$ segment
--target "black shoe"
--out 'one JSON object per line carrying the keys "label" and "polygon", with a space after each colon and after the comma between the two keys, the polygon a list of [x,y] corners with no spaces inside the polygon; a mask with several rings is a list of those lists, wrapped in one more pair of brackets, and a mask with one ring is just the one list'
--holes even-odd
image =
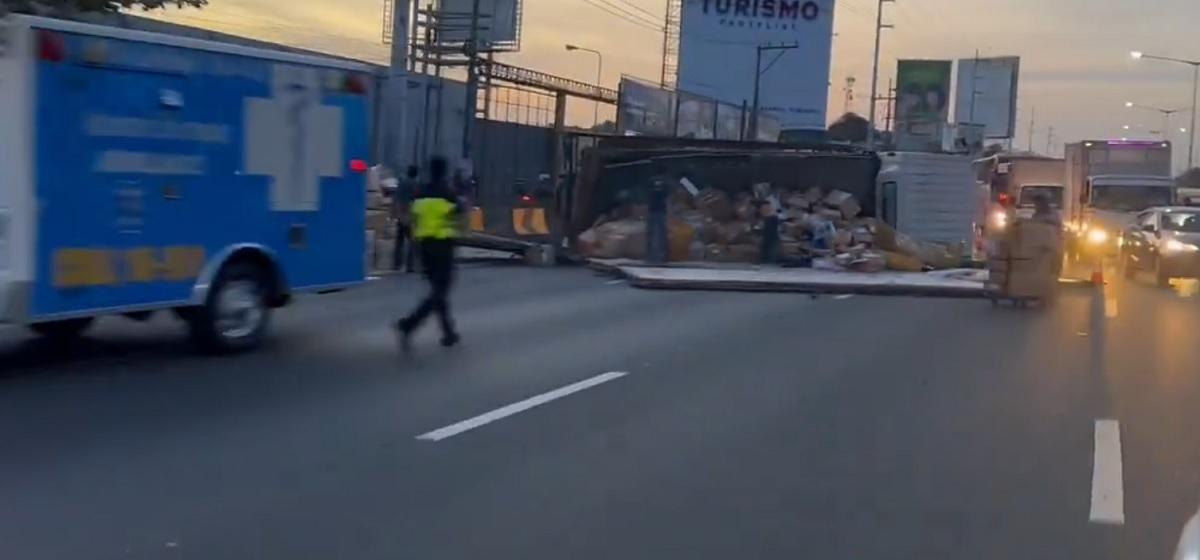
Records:
{"label": "black shoe", "polygon": [[398,339],[398,343],[402,352],[409,353],[412,347],[411,341],[412,329],[406,324],[404,320],[397,320],[394,326]]}
{"label": "black shoe", "polygon": [[441,340],[441,346],[446,348],[450,348],[458,345],[461,341],[461,337],[456,333],[451,333],[453,334],[445,335]]}

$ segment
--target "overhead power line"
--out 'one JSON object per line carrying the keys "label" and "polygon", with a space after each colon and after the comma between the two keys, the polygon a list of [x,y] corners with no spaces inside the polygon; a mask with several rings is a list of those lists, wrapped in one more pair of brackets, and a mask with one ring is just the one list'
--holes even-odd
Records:
{"label": "overhead power line", "polygon": [[648,16],[653,20],[657,20],[659,16],[638,5],[634,3],[629,0],[617,0],[617,1],[638,11]]}
{"label": "overhead power line", "polygon": [[591,6],[601,10],[626,22],[650,30],[658,32],[662,31],[661,27],[655,23],[651,23],[630,13],[631,12],[615,8],[605,2],[605,0],[580,0]]}
{"label": "overhead power line", "polygon": [[656,28],[661,27],[661,22],[656,18],[647,17],[629,9],[617,4],[612,0],[586,0],[594,5],[602,6],[608,9],[610,13],[615,12],[622,14],[618,17],[629,20],[652,26]]}

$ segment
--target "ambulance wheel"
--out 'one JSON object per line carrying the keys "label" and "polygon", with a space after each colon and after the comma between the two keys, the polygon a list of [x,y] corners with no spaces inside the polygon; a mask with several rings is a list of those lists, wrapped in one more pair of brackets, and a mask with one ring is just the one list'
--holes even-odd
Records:
{"label": "ambulance wheel", "polygon": [[49,339],[63,341],[72,340],[81,336],[94,322],[94,318],[88,317],[80,318],[31,324],[29,328],[36,333]]}
{"label": "ambulance wheel", "polygon": [[205,305],[190,313],[189,320],[192,337],[204,350],[224,353],[250,350],[261,344],[269,325],[271,308],[268,304],[268,290],[264,272],[255,264],[247,262],[235,262],[225,266],[212,286]]}

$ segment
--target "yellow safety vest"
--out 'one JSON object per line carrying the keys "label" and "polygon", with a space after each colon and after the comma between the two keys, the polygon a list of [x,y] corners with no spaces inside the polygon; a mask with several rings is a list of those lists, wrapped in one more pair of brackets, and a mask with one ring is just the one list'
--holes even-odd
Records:
{"label": "yellow safety vest", "polygon": [[444,198],[418,198],[412,204],[410,212],[415,219],[413,234],[415,239],[454,239],[457,235],[456,220],[457,204]]}

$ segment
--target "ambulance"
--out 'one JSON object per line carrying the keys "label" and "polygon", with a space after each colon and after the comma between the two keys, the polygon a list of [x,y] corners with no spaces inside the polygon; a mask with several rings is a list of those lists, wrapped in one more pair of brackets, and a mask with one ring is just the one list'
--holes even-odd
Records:
{"label": "ambulance", "polygon": [[64,338],[77,336],[103,315],[143,320],[165,310],[186,321],[195,340],[212,350],[233,351],[256,347],[266,335],[272,312],[302,293],[336,291],[364,282],[365,178],[368,162],[372,74],[369,67],[355,62],[67,21],[15,15],[0,19],[0,245],[0,323],[24,325],[43,335]]}

